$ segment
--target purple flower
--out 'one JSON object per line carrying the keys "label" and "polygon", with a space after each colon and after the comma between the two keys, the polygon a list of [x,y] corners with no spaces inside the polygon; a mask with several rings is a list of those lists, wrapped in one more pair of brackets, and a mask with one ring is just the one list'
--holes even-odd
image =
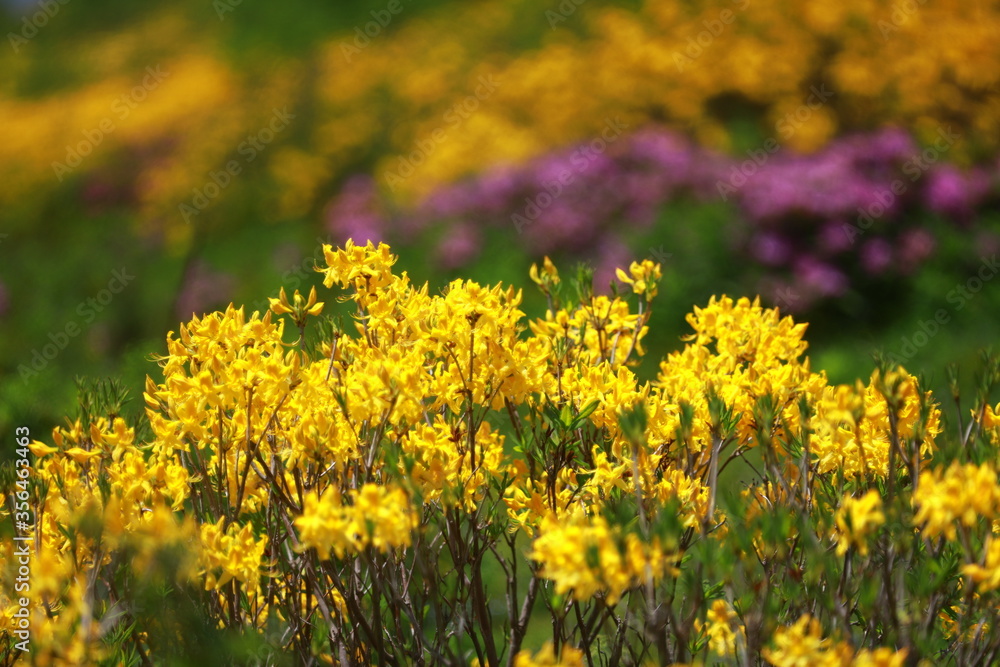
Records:
{"label": "purple flower", "polygon": [[466,265],[478,257],[481,249],[482,242],[479,234],[472,224],[464,223],[450,228],[436,250],[437,259],[443,268],[452,269]]}
{"label": "purple flower", "polygon": [[928,173],[925,200],[931,210],[961,222],[968,221],[989,191],[991,184],[989,175],[981,170],[972,170],[962,173],[954,165],[937,165]]}
{"label": "purple flower", "polygon": [[770,266],[778,266],[787,262],[791,253],[791,245],[785,238],[775,232],[764,232],[755,236],[751,242],[751,253],[757,261]]}
{"label": "purple flower", "polygon": [[856,228],[850,223],[842,219],[836,219],[828,222],[823,225],[819,234],[819,250],[831,254],[836,254],[845,251],[851,247],[854,243]]}
{"label": "purple flower", "polygon": [[892,264],[893,258],[893,254],[892,249],[888,242],[880,238],[875,238],[865,243],[861,250],[860,256],[862,265],[869,274],[876,275],[883,273]]}
{"label": "purple flower", "polygon": [[921,229],[911,229],[903,232],[900,237],[898,245],[898,256],[900,268],[903,273],[910,273],[916,269],[918,265],[932,254],[936,244],[934,238],[928,231]]}
{"label": "purple flower", "polygon": [[367,241],[378,242],[384,240],[386,222],[381,210],[374,181],[371,177],[359,175],[350,178],[334,201],[326,209],[326,227],[339,243],[351,239],[357,244],[364,245]]}
{"label": "purple flower", "polygon": [[841,271],[826,263],[807,255],[797,260],[795,264],[795,274],[798,281],[805,289],[823,297],[840,296],[846,291],[848,284],[847,278]]}
{"label": "purple flower", "polygon": [[177,296],[175,313],[178,319],[185,321],[189,319],[194,315],[200,315],[230,300],[235,283],[233,276],[227,273],[214,271],[203,260],[197,259],[188,266],[183,277],[182,285]]}

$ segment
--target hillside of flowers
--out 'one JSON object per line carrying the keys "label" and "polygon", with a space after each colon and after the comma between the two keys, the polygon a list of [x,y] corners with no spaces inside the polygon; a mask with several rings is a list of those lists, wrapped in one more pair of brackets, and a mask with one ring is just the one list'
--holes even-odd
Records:
{"label": "hillside of flowers", "polygon": [[[996,321],[1000,298],[977,290],[975,316],[964,295],[950,299],[1000,247],[997,112],[1000,57],[993,45],[1000,9],[996,2],[853,0],[831,8],[800,1],[701,0],[694,2],[579,0],[541,4],[519,0],[414,0],[321,7],[294,0],[283,9],[233,1],[77,4],[5,0],[0,13],[9,23],[0,57],[0,105],[7,130],[0,156],[0,429],[51,427],[75,402],[74,376],[122,375],[134,392],[145,376],[144,355],[174,323],[236,303],[260,311],[281,286],[306,293],[316,284],[309,269],[326,244],[371,240],[410,250],[408,268],[422,280],[515,281],[547,254],[565,266],[583,259],[595,268],[595,290],[606,294],[616,267],[647,259],[663,264],[668,309],[685,309],[718,293],[751,296],[810,320],[821,356],[840,380],[859,375],[871,349],[969,368]],[[918,325],[944,306],[954,324],[916,355],[902,355]],[[672,351],[684,325],[664,311],[649,335]],[[845,319],[864,323],[841,336]],[[944,358],[940,350],[962,350],[960,359]]]}
{"label": "hillside of flowers", "polygon": [[[822,665],[989,664],[997,659],[1000,574],[1000,489],[996,474],[1000,411],[988,402],[1000,380],[1000,361],[984,354],[972,397],[962,396],[952,375],[952,396],[934,396],[912,372],[881,359],[864,380],[836,385],[806,357],[806,325],[748,298],[715,297],[690,309],[683,348],[663,355],[646,338],[663,268],[648,259],[616,270],[622,292],[595,294],[587,271],[572,280],[547,259],[529,269],[530,285],[546,302],[537,312],[523,312],[525,283],[488,285],[458,278],[444,286],[413,283],[387,245],[324,246],[322,289],[271,298],[266,312],[230,307],[180,323],[151,356],[141,418],[124,418],[128,394],[117,382],[81,386],[79,414],[47,435],[19,438],[16,466],[4,476],[3,531],[25,535],[32,549],[30,586],[19,586],[19,542],[5,538],[0,580],[0,665],[19,659],[19,631],[31,627],[32,648],[24,664],[313,664],[644,665],[649,664]],[[632,370],[642,355],[656,355],[657,377],[642,382]],[[329,316],[338,301],[348,316]]]}
{"label": "hillside of flowers", "polygon": [[0,479],[0,666],[201,665],[751,666],[1000,665],[1000,362],[995,345],[1000,323],[1000,0],[774,0],[389,0],[259,3],[236,0],[0,0]]}
{"label": "hillside of flowers", "polygon": [[[842,134],[899,125],[924,144],[937,140],[942,127],[959,130],[951,160],[965,165],[993,158],[1000,138],[996,125],[1000,56],[992,46],[1000,11],[994,2],[890,3],[854,0],[831,9],[791,0],[776,5],[739,0],[708,0],[683,6],[649,0],[630,10],[600,2],[568,12],[540,9],[530,3],[492,0],[459,7],[447,6],[407,22],[407,9],[372,38],[351,28],[317,44],[300,57],[239,66],[223,52],[220,38],[197,28],[197,18],[180,11],[156,10],[126,31],[102,33],[81,43],[71,68],[74,85],[49,96],[31,90],[46,57],[27,42],[2,53],[7,79],[2,100],[11,139],[0,150],[0,171],[9,184],[0,202],[29,219],[43,212],[13,196],[27,187],[60,190],[83,179],[97,199],[126,197],[139,208],[142,232],[164,234],[170,243],[190,242],[191,229],[173,212],[233,155],[250,130],[267,126],[277,110],[295,115],[290,129],[243,147],[266,156],[266,176],[281,188],[266,199],[276,216],[300,215],[316,205],[321,192],[360,164],[371,167],[381,185],[405,201],[495,163],[519,163],[555,148],[600,135],[610,120],[635,128],[657,121],[689,133],[708,147],[725,150],[740,147],[727,123],[738,114],[785,148],[812,152]],[[106,193],[110,177],[121,185]]]}

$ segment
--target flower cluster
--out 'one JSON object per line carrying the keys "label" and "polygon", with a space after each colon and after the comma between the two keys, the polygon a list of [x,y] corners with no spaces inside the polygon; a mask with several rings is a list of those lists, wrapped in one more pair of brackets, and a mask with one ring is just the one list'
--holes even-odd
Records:
{"label": "flower cluster", "polygon": [[358,553],[370,546],[383,551],[392,548],[409,546],[410,534],[416,523],[409,501],[403,489],[367,484],[355,492],[350,492],[352,503],[345,507],[332,487],[325,490],[322,497],[317,497],[315,491],[306,497],[302,515],[295,520],[303,548],[315,548],[323,559],[329,558],[332,549],[341,559],[347,553]]}
{"label": "flower cluster", "polygon": [[855,547],[861,556],[867,555],[869,550],[868,539],[872,532],[885,522],[885,516],[881,510],[882,500],[877,491],[871,490],[859,498],[846,498],[841,504],[836,516],[838,535],[837,554],[843,556],[849,547]]}
{"label": "flower cluster", "polygon": [[[549,260],[529,272],[548,300],[545,315],[528,319],[515,288],[455,280],[439,295],[397,273],[389,246],[325,246],[324,280],[353,326],[323,318],[318,293],[281,295],[263,316],[234,308],[194,318],[167,336],[161,381],[147,380],[141,429],[121,418],[122,396],[104,392],[101,406],[85,394],[79,418],[30,446],[38,465],[30,493],[37,515],[32,601],[36,664],[66,665],[177,653],[181,622],[198,623],[221,640],[236,634],[307,661],[341,664],[420,663],[579,665],[602,656],[628,665],[762,657],[773,664],[890,665],[951,650],[973,665],[1000,649],[1000,639],[982,630],[997,624],[1000,552],[992,530],[1000,495],[993,462],[985,462],[996,414],[981,400],[959,446],[942,447],[941,413],[931,395],[903,368],[878,367],[867,385],[833,385],[803,357],[805,325],[747,298],[717,297],[691,312],[685,347],[662,360],[654,380],[642,381],[637,368],[662,270],[650,261],[619,270],[631,292],[599,297],[588,284],[571,285]],[[0,656],[13,655],[14,570],[0,570]],[[541,607],[551,641],[529,645]],[[148,611],[151,598],[185,611],[179,616]],[[1000,364],[990,363],[984,396],[1000,381]],[[286,320],[299,332],[286,341]]]}
{"label": "flower cluster", "polygon": [[828,667],[846,667],[850,665],[860,666],[903,667],[909,652],[905,649],[896,652],[884,647],[873,651],[864,649],[855,655],[848,644],[843,641],[834,643],[828,638],[824,638],[821,626],[817,619],[806,614],[789,627],[781,627],[774,636],[775,649],[765,651],[764,656],[774,667],[797,667],[801,665],[820,665]]}
{"label": "flower cluster", "polygon": [[997,517],[1000,506],[1000,488],[997,484],[997,475],[991,464],[979,466],[972,464],[959,465],[956,461],[944,471],[940,468],[923,471],[920,477],[920,483],[913,495],[913,501],[918,508],[914,521],[922,526],[922,533],[928,537],[945,536],[952,540],[956,539],[956,527],[972,528],[984,520],[991,520]]}

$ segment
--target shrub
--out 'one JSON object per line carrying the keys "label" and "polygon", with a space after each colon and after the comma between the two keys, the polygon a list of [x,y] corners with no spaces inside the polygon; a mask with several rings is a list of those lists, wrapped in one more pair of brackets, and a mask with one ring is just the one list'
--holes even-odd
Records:
{"label": "shrub", "polygon": [[629,367],[641,353],[660,268],[648,260],[618,272],[630,295],[595,296],[585,275],[570,287],[548,260],[530,274],[549,301],[545,316],[525,322],[519,290],[455,280],[439,296],[395,273],[388,246],[325,248],[324,282],[355,310],[351,329],[322,318],[317,294],[281,296],[263,316],[233,308],[194,319],[167,336],[162,383],[146,380],[147,422],[133,426],[121,419],[122,390],[112,385],[86,393],[80,417],[28,446],[34,459],[3,478],[11,518],[20,523],[25,496],[34,512],[32,530],[15,523],[15,533],[33,536],[29,589],[17,588],[16,542],[7,539],[0,599],[3,665],[20,657],[18,627],[30,626],[29,661],[39,664],[223,662],[230,664],[661,664],[712,661],[735,664],[908,664],[923,660],[982,665],[996,658],[1000,541],[993,540],[1000,498],[995,469],[999,419],[987,402],[1000,366],[988,358],[972,416],[946,435],[935,399],[906,370],[881,364],[866,384],[832,386],[803,359],[805,327],[748,299],[715,298],[686,317],[693,329],[685,348],[663,359],[656,381],[641,384]]}

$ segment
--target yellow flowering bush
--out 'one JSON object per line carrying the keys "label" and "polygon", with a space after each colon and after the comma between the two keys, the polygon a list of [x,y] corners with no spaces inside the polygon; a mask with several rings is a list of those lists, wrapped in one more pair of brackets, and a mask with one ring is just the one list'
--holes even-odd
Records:
{"label": "yellow flowering bush", "polygon": [[[146,379],[144,420],[124,417],[125,391],[114,383],[82,388],[80,415],[30,445],[31,480],[4,472],[4,527],[31,508],[29,580],[8,540],[0,573],[0,661],[47,664],[204,662],[278,664],[283,654],[299,664],[678,664],[719,658],[741,664],[895,665],[956,655],[960,664],[982,664],[996,654],[1000,553],[992,528],[999,500],[989,394],[1000,380],[1000,364],[988,361],[971,423],[951,438],[935,399],[908,371],[880,363],[867,384],[833,385],[805,359],[805,326],[748,298],[715,297],[687,317],[693,331],[646,382],[637,367],[661,270],[649,261],[621,270],[628,294],[595,295],[589,281],[564,281],[548,259],[529,273],[546,298],[546,312],[530,319],[515,288],[455,279],[438,294],[397,271],[389,247],[348,243],[324,249],[323,283],[333,299],[282,293],[262,316],[236,307],[194,318],[168,334],[158,379]],[[329,317],[327,304],[337,301],[349,320]],[[19,631],[30,634],[30,652],[21,651]]]}

